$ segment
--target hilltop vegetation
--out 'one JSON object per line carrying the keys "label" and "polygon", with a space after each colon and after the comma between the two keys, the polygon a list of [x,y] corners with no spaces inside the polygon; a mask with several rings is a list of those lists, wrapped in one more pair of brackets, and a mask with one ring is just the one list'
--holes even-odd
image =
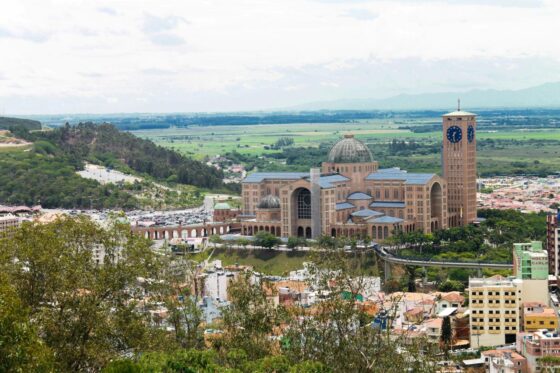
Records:
{"label": "hilltop vegetation", "polygon": [[118,168],[124,165],[139,173],[146,174],[156,179],[192,185],[205,188],[217,188],[222,186],[223,174],[218,170],[168,149],[156,145],[151,141],[139,138],[129,133],[122,132],[110,124],[102,124],[98,125],[90,122],[79,124],[75,126],[66,125],[50,132],[32,135],[32,140],[45,140],[55,145],[69,156],[80,161],[87,160],[110,167]]}
{"label": "hilltop vegetation", "polygon": [[37,130],[41,130],[41,123],[38,121],[25,119],[6,117],[0,117],[0,129],[5,129],[9,130],[14,129]]}
{"label": "hilltop vegetation", "polygon": [[[204,164],[181,155],[172,150],[166,149],[128,133],[122,133],[109,124],[98,125],[87,123],[73,127],[66,126],[47,132],[30,132],[22,128],[13,131],[21,138],[33,142],[33,147],[27,151],[19,150],[4,152],[0,155],[0,203],[30,205],[39,203],[48,208],[120,208],[129,209],[144,206],[156,207],[191,206],[196,203],[200,203],[201,194],[195,187],[187,188],[187,185],[203,188],[213,189],[222,187],[221,172]],[[125,171],[140,174],[148,180],[143,182],[127,183],[120,185],[111,184],[101,185],[97,181],[85,179],[75,173],[82,169],[86,161]],[[179,192],[156,186],[152,181],[164,182],[175,185]]]}

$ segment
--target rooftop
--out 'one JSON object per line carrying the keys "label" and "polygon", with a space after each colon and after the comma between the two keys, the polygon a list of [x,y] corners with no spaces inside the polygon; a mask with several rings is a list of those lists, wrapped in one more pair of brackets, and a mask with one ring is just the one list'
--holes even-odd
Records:
{"label": "rooftop", "polygon": [[381,169],[376,172],[369,174],[366,178],[366,180],[398,180],[403,181],[407,184],[418,185],[423,185],[428,183],[436,174],[430,173],[409,173],[406,171],[399,168],[390,168],[388,169]]}
{"label": "rooftop", "polygon": [[367,209],[363,209],[352,213],[351,215],[353,216],[360,217],[367,217],[380,216],[384,215],[383,213],[373,210]]}
{"label": "rooftop", "polygon": [[378,202],[372,202],[370,205],[370,207],[379,208],[404,208],[405,206],[405,202],[388,202],[380,201]]}
{"label": "rooftop", "polygon": [[347,196],[348,201],[349,200],[368,200],[373,198],[369,195],[365,193],[359,192],[355,192]]}
{"label": "rooftop", "polygon": [[367,146],[359,140],[355,139],[353,135],[348,134],[335,143],[329,152],[327,160],[331,163],[364,163],[373,162],[373,157]]}
{"label": "rooftop", "polygon": [[456,111],[450,112],[449,113],[442,115],[445,117],[453,116],[457,117],[468,116],[476,116],[476,114],[460,110]]}
{"label": "rooftop", "polygon": [[391,224],[403,222],[403,219],[398,218],[389,216],[385,216],[381,217],[373,219],[369,219],[368,221],[374,223],[379,223],[383,224],[384,223]]}
{"label": "rooftop", "polygon": [[336,210],[341,210],[354,208],[355,206],[352,204],[347,202],[344,202],[340,203],[336,203]]}

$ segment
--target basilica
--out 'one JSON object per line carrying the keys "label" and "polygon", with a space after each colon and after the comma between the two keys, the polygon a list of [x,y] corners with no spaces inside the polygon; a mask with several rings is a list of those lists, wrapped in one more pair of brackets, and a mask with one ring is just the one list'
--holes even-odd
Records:
{"label": "basilica", "polygon": [[386,239],[399,230],[406,232],[419,231],[429,233],[439,229],[471,223],[476,219],[476,114],[458,110],[442,116],[442,173],[413,173],[397,168],[380,168],[366,145],[349,133],[334,144],[321,168],[313,169],[308,172],[255,172],[242,181],[242,210],[240,216],[242,235],[253,235],[263,230],[281,237],[296,236],[310,238],[315,238],[321,235],[354,237],[365,236],[378,241]]}

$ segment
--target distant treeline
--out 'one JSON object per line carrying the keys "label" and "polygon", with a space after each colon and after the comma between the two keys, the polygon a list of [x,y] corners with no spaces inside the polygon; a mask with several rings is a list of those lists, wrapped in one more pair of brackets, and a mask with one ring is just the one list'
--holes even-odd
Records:
{"label": "distant treeline", "polygon": [[[398,124],[402,124],[405,129],[410,129],[416,132],[429,131],[438,125],[444,110],[417,110],[411,111],[367,110],[323,110],[321,111],[224,113],[217,114],[207,113],[185,114],[130,114],[86,115],[76,116],[76,120],[70,120],[71,124],[90,121],[111,123],[122,130],[162,129],[174,127],[236,125],[281,124],[312,123],[345,123],[358,120],[377,119],[385,119],[394,121]],[[473,110],[479,115],[479,125],[519,125],[534,126],[541,125],[554,126],[560,119],[560,109],[486,109],[482,110]],[[62,125],[68,120],[66,116],[45,116],[40,119],[48,125],[54,127]],[[406,126],[409,120],[433,118],[435,124],[426,126]]]}
{"label": "distant treeline", "polygon": [[243,125],[276,124],[309,123],[343,123],[363,119],[371,119],[376,117],[370,112],[311,112],[307,113],[287,114],[240,115],[209,115],[191,116],[187,115],[179,116],[167,116],[158,118],[157,120],[151,119],[142,120],[142,118],[120,119],[112,119],[111,122],[118,128],[122,130],[129,130],[150,129],[175,127],[206,126]]}
{"label": "distant treeline", "polygon": [[24,119],[7,117],[0,117],[0,129],[11,130],[23,129],[28,130],[41,130],[41,124],[39,121],[33,120]]}

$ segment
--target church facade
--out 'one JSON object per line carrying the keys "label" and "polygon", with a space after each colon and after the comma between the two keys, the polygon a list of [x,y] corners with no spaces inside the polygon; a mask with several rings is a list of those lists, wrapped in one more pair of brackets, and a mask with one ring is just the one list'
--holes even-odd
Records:
{"label": "church facade", "polygon": [[351,237],[356,236],[368,236],[374,240],[381,241],[388,238],[397,230],[408,232],[417,230],[429,233],[439,229],[471,223],[476,219],[476,115],[460,110],[443,115],[443,133],[442,176],[432,173],[411,173],[398,168],[380,168],[366,145],[351,135],[346,135],[332,147],[321,169],[313,169],[308,172],[255,172],[242,181],[242,210],[239,216],[243,235],[253,235],[260,231],[268,231],[280,237],[296,236],[314,238],[322,235]]}

